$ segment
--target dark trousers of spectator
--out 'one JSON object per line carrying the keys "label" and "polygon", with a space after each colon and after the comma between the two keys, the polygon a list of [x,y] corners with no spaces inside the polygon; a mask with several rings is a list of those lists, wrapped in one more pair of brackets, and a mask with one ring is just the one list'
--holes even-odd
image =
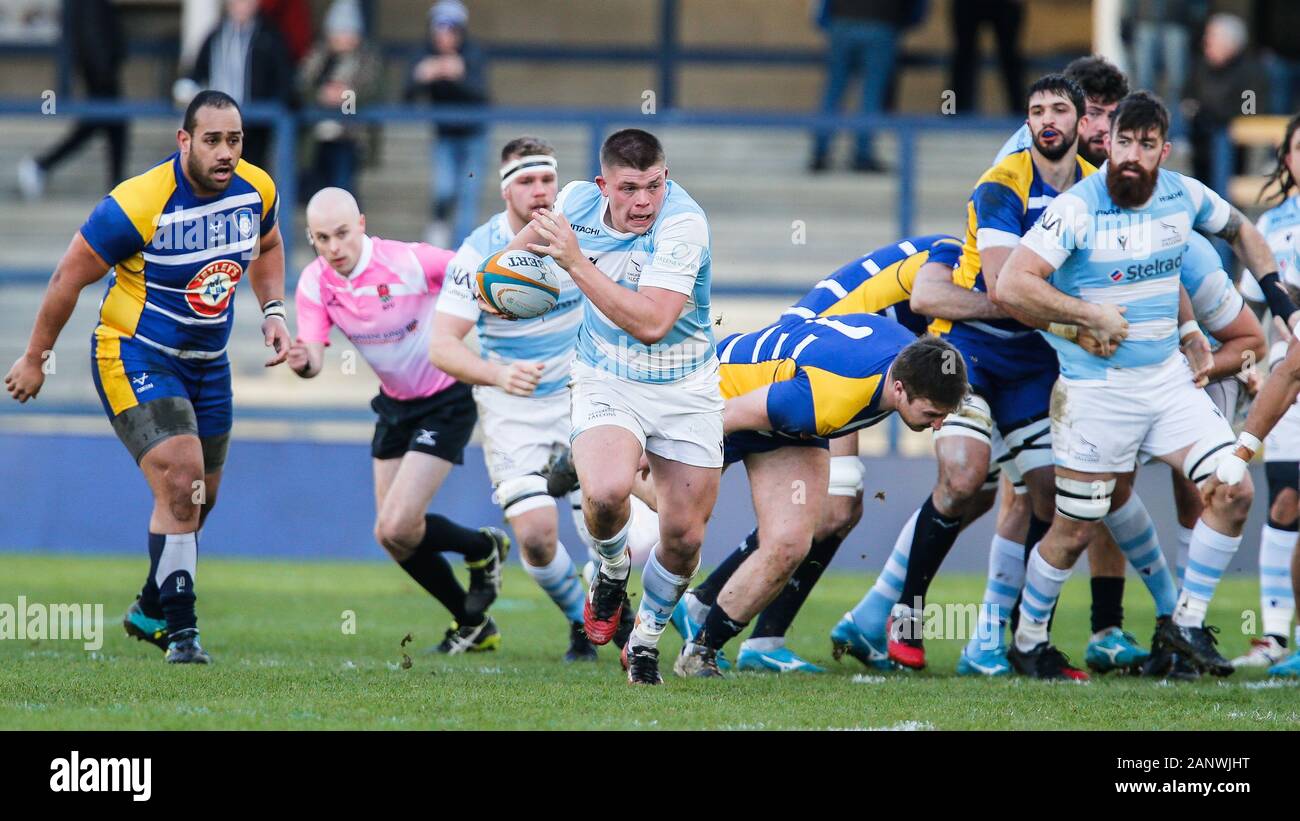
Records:
{"label": "dark trousers of spectator", "polygon": [[980,61],[978,38],[980,27],[986,23],[991,24],[995,34],[1000,70],[1011,113],[1023,113],[1025,106],[1023,86],[1023,57],[1019,43],[1019,36],[1023,21],[1023,7],[1021,3],[1004,0],[952,0],[951,17],[955,42],[951,68],[950,86],[954,93],[957,111],[963,113],[976,112]]}
{"label": "dark trousers of spectator", "polygon": [[304,199],[325,187],[337,187],[351,192],[359,202],[360,198],[354,188],[355,175],[359,162],[359,150],[354,140],[344,139],[320,141],[315,144],[315,154],[307,182],[303,185]]}
{"label": "dark trousers of spectator", "polygon": [[[838,113],[845,90],[854,74],[861,74],[861,113],[876,114],[882,112],[895,67],[899,32],[895,26],[867,20],[833,19],[828,26],[827,77],[821,112],[828,114]],[[855,148],[855,160],[860,162],[874,159],[871,132],[864,130],[857,133]],[[820,131],[815,134],[813,154],[815,161],[826,159],[833,131]]]}
{"label": "dark trousers of spectator", "polygon": [[[108,157],[109,189],[125,179],[127,143],[127,123],[121,120],[84,119],[77,122],[73,128],[62,140],[35,159],[42,171],[49,172],[77,151],[98,132],[102,131],[107,139]],[[93,100],[117,100],[120,96],[120,87],[116,75],[101,76],[93,74],[83,68],[83,74],[89,98]]]}
{"label": "dark trousers of spectator", "polygon": [[[1226,195],[1226,187],[1218,187],[1226,184],[1227,180],[1216,180],[1215,175],[1215,135],[1226,134],[1227,126],[1202,116],[1193,116],[1189,124],[1189,132],[1192,151],[1192,165],[1193,175],[1196,179]],[[1246,152],[1238,146],[1230,146],[1228,154],[1228,167],[1224,172],[1227,177],[1244,172]]]}
{"label": "dark trousers of spectator", "polygon": [[245,122],[241,159],[269,172],[270,149],[273,142],[271,127],[262,125],[250,125]]}

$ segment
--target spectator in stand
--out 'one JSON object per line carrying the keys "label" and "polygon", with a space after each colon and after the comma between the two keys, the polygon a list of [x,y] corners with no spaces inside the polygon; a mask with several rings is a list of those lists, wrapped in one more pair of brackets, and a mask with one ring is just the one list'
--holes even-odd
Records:
{"label": "spectator in stand", "polygon": [[294,66],[298,66],[313,46],[312,18],[309,0],[260,0],[259,9],[261,16],[275,26],[282,36],[289,51],[291,62]]}
{"label": "spectator in stand", "polygon": [[[1268,111],[1267,78],[1259,62],[1248,54],[1248,32],[1244,21],[1235,15],[1220,13],[1209,18],[1204,32],[1201,57],[1196,62],[1182,107],[1190,122],[1190,138],[1193,154],[1193,176],[1212,186],[1222,181],[1214,179],[1213,158],[1215,136],[1224,131],[1234,118],[1242,115],[1247,91],[1254,93],[1256,111]],[[1228,173],[1235,173],[1241,166],[1242,156],[1238,152]]]}
{"label": "spectator in stand", "polygon": [[[816,20],[827,33],[826,83],[821,110],[824,114],[838,114],[843,95],[854,74],[861,74],[861,113],[878,114],[884,110],[886,97],[894,74],[901,31],[908,22],[911,11],[907,0],[824,0]],[[887,170],[874,154],[873,136],[868,129],[857,132],[852,169],[859,171],[877,173]],[[819,172],[828,169],[832,130],[819,130],[815,135],[809,170]]]}
{"label": "spectator in stand", "polygon": [[1020,39],[1024,16],[1024,0],[951,0],[951,21],[954,44],[951,66],[950,87],[954,93],[956,109],[959,113],[971,113],[978,110],[979,83],[981,64],[978,42],[979,30],[985,24],[991,25],[995,36],[1000,69],[1009,113],[1022,114],[1024,107],[1023,74],[1024,62]]}
{"label": "spectator in stand", "polygon": [[1207,14],[1207,0],[1126,0],[1124,14],[1125,28],[1131,30],[1131,59],[1134,88],[1151,90],[1173,104],[1181,100],[1192,56],[1191,47],[1193,32],[1199,30]]}
{"label": "spectator in stand", "polygon": [[[88,97],[92,100],[115,100],[121,96],[120,70],[125,54],[125,41],[113,3],[108,0],[87,0],[78,6],[76,13],[67,15],[72,29],[64,33],[71,47],[72,58],[83,79]],[[47,174],[82,147],[96,132],[103,131],[108,143],[108,180],[110,189],[124,179],[127,147],[127,125],[125,121],[85,119],[78,122],[62,140],[39,157],[25,157],[18,164],[19,189],[26,200],[38,199],[44,192]]]}
{"label": "spectator in stand", "polygon": [[[441,104],[458,105],[483,105],[488,102],[485,63],[482,53],[467,36],[468,11],[460,0],[440,0],[429,9],[429,52],[410,67],[404,99],[428,101],[436,108]],[[487,145],[485,124],[445,124],[436,125],[436,137],[432,149],[433,181],[433,220],[426,233],[426,242],[437,247],[456,248],[477,224],[479,197],[483,182],[481,176]]]}
{"label": "spectator in stand", "polygon": [[1300,102],[1300,4],[1294,0],[1255,0],[1255,28],[1257,44],[1265,51],[1265,68],[1269,74],[1272,103],[1271,113],[1289,115]]}
{"label": "spectator in stand", "polygon": [[300,98],[315,105],[340,111],[342,119],[320,121],[313,126],[314,155],[312,164],[302,187],[304,198],[325,187],[337,187],[355,194],[354,183],[356,169],[366,152],[369,130],[365,125],[349,121],[348,114],[355,113],[357,105],[377,100],[382,78],[382,61],[378,53],[364,41],[364,24],[357,0],[334,0],[324,20],[325,39],[314,47],[305,59],[299,71],[298,88]]}
{"label": "spectator in stand", "polygon": [[[200,89],[209,88],[227,93],[241,105],[253,103],[279,103],[286,106],[293,105],[294,76],[288,49],[278,29],[258,14],[258,0],[225,0],[225,17],[203,43],[190,74],[177,82],[173,95],[177,104],[184,107]],[[251,124],[245,115],[243,159],[266,170],[272,127],[262,124]]]}

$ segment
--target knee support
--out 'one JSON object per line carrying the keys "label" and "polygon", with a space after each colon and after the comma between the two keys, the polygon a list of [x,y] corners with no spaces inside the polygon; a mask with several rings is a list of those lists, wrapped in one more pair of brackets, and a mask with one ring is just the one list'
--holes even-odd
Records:
{"label": "knee support", "polygon": [[1100,521],[1110,510],[1111,500],[1116,483],[1116,479],[1084,481],[1057,476],[1055,480],[1057,492],[1056,497],[1056,510],[1061,515],[1077,521]]}
{"label": "knee support", "polygon": [[504,480],[498,484],[494,492],[494,499],[508,518],[536,509],[555,506],[554,499],[548,494],[546,478],[534,473]]}
{"label": "knee support", "polygon": [[1214,434],[1199,441],[1191,447],[1184,461],[1183,468],[1184,475],[1199,486],[1204,481],[1214,474],[1221,459],[1232,452],[1235,445],[1234,441],[1219,434]]}
{"label": "knee support", "polygon": [[828,495],[852,498],[863,492],[865,475],[865,467],[858,456],[831,456]]}
{"label": "knee support", "polygon": [[990,445],[993,428],[990,406],[985,400],[977,395],[968,393],[959,409],[945,418],[941,427],[934,435],[936,439],[953,436],[963,436],[976,439]]}

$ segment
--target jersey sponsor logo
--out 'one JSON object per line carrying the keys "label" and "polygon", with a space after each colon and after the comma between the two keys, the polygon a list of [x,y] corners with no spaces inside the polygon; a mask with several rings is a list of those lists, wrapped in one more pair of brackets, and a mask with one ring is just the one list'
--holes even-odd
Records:
{"label": "jersey sponsor logo", "polygon": [[597,235],[601,232],[598,229],[583,225],[577,224],[570,224],[574,232],[592,235]]}
{"label": "jersey sponsor logo", "polygon": [[1158,197],[1158,202],[1166,202],[1175,200],[1183,197],[1184,195],[1183,190],[1178,190],[1171,193],[1165,194]]}
{"label": "jersey sponsor logo", "polygon": [[216,260],[206,265],[196,273],[186,286],[186,299],[193,312],[204,317],[215,317],[221,315],[228,306],[236,286],[243,274],[243,268],[239,263],[231,260]]}
{"label": "jersey sponsor logo", "polygon": [[[1158,259],[1152,262],[1144,263],[1136,263],[1127,267],[1123,273],[1123,281],[1132,282],[1155,276],[1180,272],[1182,265],[1182,253],[1178,257]],[[1112,280],[1119,281],[1116,277],[1118,270],[1109,275]]]}

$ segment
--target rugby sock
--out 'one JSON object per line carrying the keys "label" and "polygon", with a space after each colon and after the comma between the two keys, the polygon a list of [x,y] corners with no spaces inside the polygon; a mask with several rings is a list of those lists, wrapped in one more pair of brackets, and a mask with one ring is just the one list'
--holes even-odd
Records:
{"label": "rugby sock", "polygon": [[884,639],[887,619],[893,606],[900,598],[909,560],[910,551],[914,541],[913,535],[921,509],[919,508],[904,525],[897,538],[893,549],[873,586],[859,603],[848,613],[853,623],[869,637],[876,639]]}
{"label": "rugby sock", "polygon": [[726,557],[710,574],[702,583],[693,588],[692,593],[695,600],[706,607],[712,607],[725,584],[748,556],[758,548],[758,532],[756,528],[748,534],[740,546]]}
{"label": "rugby sock", "polygon": [[633,564],[643,565],[645,560],[658,544],[660,539],[659,521],[657,513],[637,497],[633,496],[630,500],[631,509],[630,526],[627,544]]}
{"label": "rugby sock", "polygon": [[197,543],[194,532],[179,534],[150,534],[151,558],[156,546],[159,555],[153,573],[153,578],[158,590],[158,599],[166,621],[168,634],[173,636],[180,631],[196,628],[194,581],[197,558]]}
{"label": "rugby sock", "polygon": [[[1035,516],[1031,512],[1027,532],[1022,561],[1022,566],[1027,566],[1031,552],[1050,527],[1050,522],[1042,520]],[[1009,617],[1010,627],[1013,634],[1018,630],[1020,610],[1020,599],[1018,595],[1016,603],[1013,607]]]}
{"label": "rugby sock", "polygon": [[1023,546],[995,533],[990,547],[986,587],[979,612],[976,631],[967,644],[968,653],[972,655],[984,650],[990,650],[1003,646],[1003,628],[1015,604],[1024,581],[1025,567]]}
{"label": "rugby sock", "polygon": [[1259,568],[1263,630],[1265,634],[1286,638],[1295,610],[1295,602],[1291,580],[1290,559],[1297,542],[1297,530],[1278,528],[1270,521],[1264,525],[1260,543]]}
{"label": "rugby sock", "polygon": [[557,541],[555,555],[551,562],[543,566],[533,566],[524,560],[523,565],[525,570],[566,616],[570,622],[582,622],[585,594],[575,566],[566,548]]}
{"label": "rugby sock", "polygon": [[1193,530],[1179,525],[1177,538],[1178,542],[1178,552],[1176,560],[1176,578],[1180,590],[1183,585],[1188,559]]}
{"label": "rugby sock", "polygon": [[1241,536],[1234,537],[1215,532],[1203,519],[1198,521],[1193,530],[1182,591],[1173,614],[1174,624],[1187,627],[1201,627],[1218,583],[1242,540]]}
{"label": "rugby sock", "polygon": [[825,539],[814,541],[807,556],[777,596],[759,615],[752,638],[763,638],[784,636],[806,599],[837,551],[843,539],[835,534]]}
{"label": "rugby sock", "polygon": [[163,619],[164,615],[159,600],[159,590],[155,577],[165,541],[165,535],[150,533],[148,543],[150,559],[150,566],[147,578],[141,590],[138,598],[141,609],[149,618]]}
{"label": "rugby sock", "polygon": [[708,647],[714,650],[721,650],[726,643],[743,631],[747,624],[733,619],[725,613],[721,606],[716,605],[711,608],[699,634],[695,638],[695,644]]}
{"label": "rugby sock", "polygon": [[643,593],[638,609],[634,627],[629,643],[645,646],[657,646],[658,641],[669,621],[672,611],[689,584],[690,576],[679,576],[668,571],[663,567],[655,551],[648,556],[642,573]]}
{"label": "rugby sock", "polygon": [[1039,548],[1035,547],[1031,553],[1026,569],[1025,581],[1020,608],[1020,622],[1015,635],[1015,646],[1023,652],[1029,651],[1039,644],[1048,640],[1048,622],[1058,599],[1062,587],[1071,574],[1071,569],[1059,569],[1049,564],[1042,556]]}
{"label": "rugby sock", "polygon": [[922,603],[935,574],[951,549],[961,529],[961,518],[946,516],[935,509],[932,497],[928,497],[918,511],[913,530],[913,539],[903,584],[898,601],[913,607],[918,600]]}
{"label": "rugby sock", "polygon": [[1092,577],[1090,581],[1091,587],[1091,630],[1093,634],[1099,634],[1112,627],[1123,627],[1123,608],[1122,603],[1125,579],[1121,577]]}
{"label": "rugby sock", "polygon": [[[1177,601],[1177,591],[1174,579],[1158,541],[1154,524],[1139,496],[1134,492],[1125,504],[1117,510],[1113,509],[1105,516],[1104,521],[1114,539],[1147,588],[1153,599],[1157,618],[1172,614]],[[1122,599],[1122,576],[1120,595]]]}
{"label": "rugby sock", "polygon": [[422,544],[406,559],[397,563],[405,572],[447,609],[458,624],[466,624],[465,591],[458,581],[450,564],[442,554],[435,549]]}
{"label": "rugby sock", "polygon": [[495,548],[493,540],[484,532],[464,527],[439,514],[425,514],[426,531],[418,549],[427,547],[435,550],[462,554],[467,562],[479,561],[488,557]]}
{"label": "rugby sock", "polygon": [[626,548],[631,522],[630,518],[613,537],[606,539],[593,538],[594,547],[601,558],[603,572],[612,579],[626,579],[631,569],[631,564]]}

